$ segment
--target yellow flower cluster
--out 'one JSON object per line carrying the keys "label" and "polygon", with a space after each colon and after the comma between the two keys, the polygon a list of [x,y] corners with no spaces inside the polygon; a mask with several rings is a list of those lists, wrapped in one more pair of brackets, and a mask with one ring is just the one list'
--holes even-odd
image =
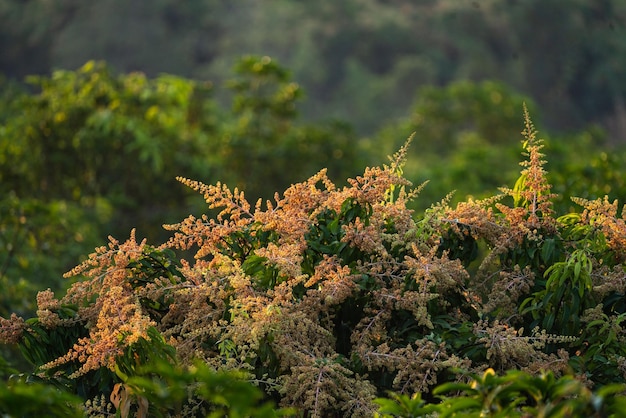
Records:
{"label": "yellow flower cluster", "polygon": [[[40,324],[49,328],[81,322],[85,322],[89,331],[89,335],[78,340],[66,354],[42,366],[41,371],[54,371],[58,367],[77,360],[81,366],[67,377],[74,378],[81,376],[89,371],[104,367],[114,370],[116,359],[123,353],[125,348],[133,345],[140,339],[148,339],[147,329],[157,324],[146,314],[129,282],[129,277],[132,273],[131,262],[142,256],[146,241],[136,243],[134,230],[129,239],[121,244],[110,236],[110,245],[98,248],[87,260],[67,274],[67,276],[82,274],[92,280],[76,282],[59,301],[51,291],[40,292],[38,296],[38,312]],[[62,305],[75,305],[79,307],[77,317],[61,320],[56,312]]]}
{"label": "yellow flower cluster", "polygon": [[41,370],[50,370],[77,359],[81,364],[80,368],[67,377],[74,378],[78,377],[91,370],[95,370],[104,367],[114,371],[117,358],[123,354],[125,348],[134,344],[141,338],[148,339],[147,328],[156,325],[150,318],[143,314],[136,296],[126,291],[120,286],[113,286],[99,300],[101,304],[97,320],[88,337],[80,338],[67,354],[53,361],[42,366]]}
{"label": "yellow flower cluster", "polygon": [[12,313],[9,319],[7,319],[0,317],[0,342],[4,344],[13,345],[18,343],[22,338],[23,332],[27,327],[24,319],[20,317],[16,314]]}
{"label": "yellow flower cluster", "polygon": [[614,251],[619,261],[622,262],[626,260],[626,210],[622,210],[621,217],[618,217],[618,203],[616,199],[611,203],[606,195],[605,197],[591,201],[581,198],[572,198],[573,201],[583,207],[584,209],[581,215],[581,221],[588,224],[593,227],[599,229],[604,235],[610,248]]}

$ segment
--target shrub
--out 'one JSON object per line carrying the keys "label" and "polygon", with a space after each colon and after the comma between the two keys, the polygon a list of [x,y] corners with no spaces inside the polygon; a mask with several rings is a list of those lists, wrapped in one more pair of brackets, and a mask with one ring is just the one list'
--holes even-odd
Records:
{"label": "shrub", "polygon": [[[625,337],[621,325],[626,309],[623,299],[626,224],[612,201],[574,199],[583,206],[583,212],[557,216],[553,206],[554,195],[546,178],[541,143],[526,111],[523,147],[526,155],[518,182],[490,199],[463,202],[451,209],[444,200],[417,216],[405,205],[418,196],[422,186],[414,187],[401,174],[410,140],[391,159],[389,165],[370,168],[340,189],[329,180],[324,170],[267,201],[250,204],[240,190],[179,178],[181,182],[202,194],[214,216],[190,217],[165,228],[174,234],[164,245],[152,246],[132,235],[124,243],[113,238],[67,275],[81,277],[60,299],[49,290],[39,293],[37,317],[25,321],[16,315],[0,321],[0,340],[19,344],[35,367],[35,375],[89,399],[109,398],[142,374],[143,367],[156,360],[192,369],[199,363],[219,371],[238,371],[280,406],[297,408],[309,416],[372,416],[377,409],[374,399],[393,390],[400,397],[417,393],[424,402],[436,402],[449,385],[432,392],[437,385],[454,382],[453,388],[474,397],[473,386],[463,386],[470,375],[491,379],[484,371],[490,368],[500,375],[513,368],[531,375],[580,382],[580,388],[626,382]],[[147,409],[156,398],[146,395],[134,408]],[[523,405],[506,397],[503,408],[516,411]],[[506,376],[493,384],[509,384]]]}

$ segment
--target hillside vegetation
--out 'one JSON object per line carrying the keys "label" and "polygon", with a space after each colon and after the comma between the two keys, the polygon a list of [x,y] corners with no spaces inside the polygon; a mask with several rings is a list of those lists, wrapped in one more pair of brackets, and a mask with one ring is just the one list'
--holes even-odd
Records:
{"label": "hillside vegetation", "polygon": [[[65,276],[79,278],[59,298],[50,289],[37,294],[37,316],[26,320],[15,314],[1,320],[0,337],[5,344],[17,344],[34,368],[11,387],[22,388],[20,381],[45,382],[84,399],[86,415],[154,416],[205,416],[245,408],[242,416],[255,416],[254,407],[272,416],[302,413],[306,416],[372,416],[376,413],[407,414],[409,410],[452,416],[474,413],[489,416],[524,416],[547,412],[555,416],[618,416],[625,399],[624,334],[620,325],[626,314],[624,270],[626,223],[616,200],[573,198],[582,211],[557,213],[552,188],[546,176],[542,141],[525,111],[522,170],[514,185],[487,199],[469,199],[450,207],[447,199],[418,214],[406,207],[409,201],[419,198],[423,185],[415,187],[402,175],[410,140],[384,166],[368,168],[339,188],[329,179],[325,169],[265,201],[249,203],[242,192],[220,183],[210,185],[181,177],[177,179],[203,196],[209,212],[164,227],[174,235],[158,246],[137,239],[134,230],[125,242],[113,238]],[[265,404],[239,403],[229,388],[241,379],[255,384]],[[222,378],[227,382],[211,388],[209,381]]]}

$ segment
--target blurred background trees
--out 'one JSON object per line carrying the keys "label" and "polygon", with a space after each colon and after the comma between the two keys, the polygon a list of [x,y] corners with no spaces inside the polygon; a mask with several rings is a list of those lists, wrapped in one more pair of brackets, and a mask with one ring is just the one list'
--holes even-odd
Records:
{"label": "blurred background trees", "polygon": [[249,1],[191,0],[182,3],[171,0],[126,2],[118,0],[90,3],[78,1],[4,0],[0,6],[0,72],[20,81],[29,74],[49,74],[53,68],[76,69],[90,59],[105,60],[119,72],[142,71],[152,77],[164,72],[219,83],[230,78],[233,63],[244,54],[270,55],[292,71],[294,78],[306,89],[309,98],[302,108],[304,118],[334,117],[351,122],[361,134],[370,135],[388,119],[405,114],[420,87],[427,85],[443,86],[455,80],[498,80],[532,97],[541,108],[543,121],[550,129],[575,130],[592,123],[616,125],[615,118],[623,117],[626,82],[622,76],[626,58],[626,4],[619,0],[503,0],[468,1],[446,0],[359,0],[306,2],[294,0]]}

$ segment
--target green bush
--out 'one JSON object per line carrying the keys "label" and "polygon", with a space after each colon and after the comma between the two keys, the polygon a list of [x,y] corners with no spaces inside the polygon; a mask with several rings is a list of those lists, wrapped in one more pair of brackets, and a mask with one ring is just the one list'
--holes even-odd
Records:
{"label": "green bush", "polygon": [[82,405],[82,400],[78,397],[67,392],[60,390],[49,384],[34,382],[25,382],[18,380],[13,380],[4,385],[0,386],[0,412],[3,416],[10,417],[38,417],[36,416],[79,418],[84,416]]}
{"label": "green bush", "polygon": [[519,371],[510,371],[498,377],[492,369],[488,369],[480,376],[474,375],[467,383],[450,382],[440,385],[432,391],[440,398],[440,402],[426,403],[418,393],[412,397],[391,393],[389,398],[381,398],[374,400],[379,406],[376,416],[381,418],[402,417],[418,417],[435,416],[443,418],[448,417],[607,417],[622,417],[626,406],[625,385],[608,385],[593,393],[580,381],[570,376],[555,377],[553,373],[549,372],[535,376]]}

